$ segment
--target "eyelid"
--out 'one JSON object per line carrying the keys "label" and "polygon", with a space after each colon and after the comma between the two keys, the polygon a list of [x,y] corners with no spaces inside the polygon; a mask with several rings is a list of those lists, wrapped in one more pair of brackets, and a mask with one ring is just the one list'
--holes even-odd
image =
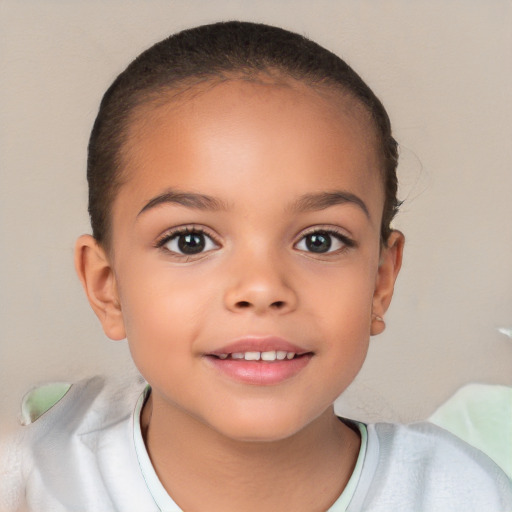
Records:
{"label": "eyelid", "polygon": [[[221,243],[216,235],[211,232],[213,231],[204,226],[200,226],[193,224],[187,224],[179,226],[168,229],[160,235],[157,238],[154,244],[154,247],[166,250],[164,247],[168,242],[177,236],[184,234],[197,233],[202,234],[210,238],[216,246],[220,247]],[[168,252],[174,254],[181,256],[190,256],[179,253],[175,253],[167,249]],[[202,253],[198,253],[198,255],[207,253],[211,251],[206,251]]]}
{"label": "eyelid", "polygon": [[319,232],[323,232],[338,236],[343,239],[355,244],[355,242],[352,237],[347,231],[347,230],[340,227],[328,224],[319,224],[304,229],[296,236],[296,240],[298,241],[307,235]]}
{"label": "eyelid", "polygon": [[[356,241],[343,230],[340,228],[330,225],[316,225],[318,226],[313,226],[302,231],[296,238],[296,240],[293,244],[294,249],[306,236],[321,232],[332,236],[342,243],[343,247],[337,250],[321,253],[317,253],[318,256],[327,256],[333,254],[337,254],[342,251],[350,248],[357,247]],[[302,251],[314,254],[316,253],[308,251]]]}

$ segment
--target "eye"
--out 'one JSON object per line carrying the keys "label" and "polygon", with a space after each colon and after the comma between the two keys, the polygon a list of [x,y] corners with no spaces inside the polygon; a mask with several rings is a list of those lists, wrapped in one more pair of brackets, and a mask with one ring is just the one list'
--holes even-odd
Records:
{"label": "eye", "polygon": [[188,228],[183,230],[174,232],[166,235],[161,241],[157,243],[157,246],[164,248],[172,253],[175,253],[179,255],[192,256],[218,248],[218,244],[208,235],[204,231],[197,229],[190,229]]}
{"label": "eye", "polygon": [[352,247],[355,245],[353,241],[347,237],[335,231],[323,230],[318,230],[305,234],[296,245],[295,247],[299,250],[307,252],[321,254],[335,252],[339,251],[345,247]]}

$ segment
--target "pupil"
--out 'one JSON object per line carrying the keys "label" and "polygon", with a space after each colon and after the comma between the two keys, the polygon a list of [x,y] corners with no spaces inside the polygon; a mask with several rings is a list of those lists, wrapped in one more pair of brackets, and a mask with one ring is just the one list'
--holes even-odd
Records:
{"label": "pupil", "polygon": [[178,246],[181,252],[185,254],[195,254],[199,253],[204,250],[205,244],[205,240],[203,235],[198,233],[188,233],[180,236],[178,240]]}
{"label": "pupil", "polygon": [[311,234],[307,236],[306,241],[306,245],[308,249],[312,252],[321,253],[326,252],[330,249],[331,245],[331,240],[330,236],[326,233],[314,233],[316,234]]}

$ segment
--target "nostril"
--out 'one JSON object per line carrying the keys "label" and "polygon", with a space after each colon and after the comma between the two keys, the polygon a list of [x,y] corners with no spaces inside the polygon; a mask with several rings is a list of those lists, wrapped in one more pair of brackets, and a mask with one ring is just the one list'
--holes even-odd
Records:
{"label": "nostril", "polygon": [[236,306],[239,308],[247,308],[251,306],[251,304],[247,301],[240,301],[236,303]]}
{"label": "nostril", "polygon": [[276,301],[271,304],[271,307],[275,309],[282,309],[285,304],[285,302],[283,301]]}

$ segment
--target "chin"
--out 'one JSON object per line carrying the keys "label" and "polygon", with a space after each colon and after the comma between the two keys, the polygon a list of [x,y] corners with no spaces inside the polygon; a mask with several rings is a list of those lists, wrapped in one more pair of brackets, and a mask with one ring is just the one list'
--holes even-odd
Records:
{"label": "chin", "polygon": [[256,413],[247,414],[247,411],[239,412],[232,412],[227,418],[223,418],[217,425],[210,423],[210,427],[212,427],[225,437],[240,442],[275,442],[284,440],[293,436],[305,428],[315,420],[315,415],[309,418],[304,416],[302,411],[285,411],[282,409],[278,411],[261,410]]}

